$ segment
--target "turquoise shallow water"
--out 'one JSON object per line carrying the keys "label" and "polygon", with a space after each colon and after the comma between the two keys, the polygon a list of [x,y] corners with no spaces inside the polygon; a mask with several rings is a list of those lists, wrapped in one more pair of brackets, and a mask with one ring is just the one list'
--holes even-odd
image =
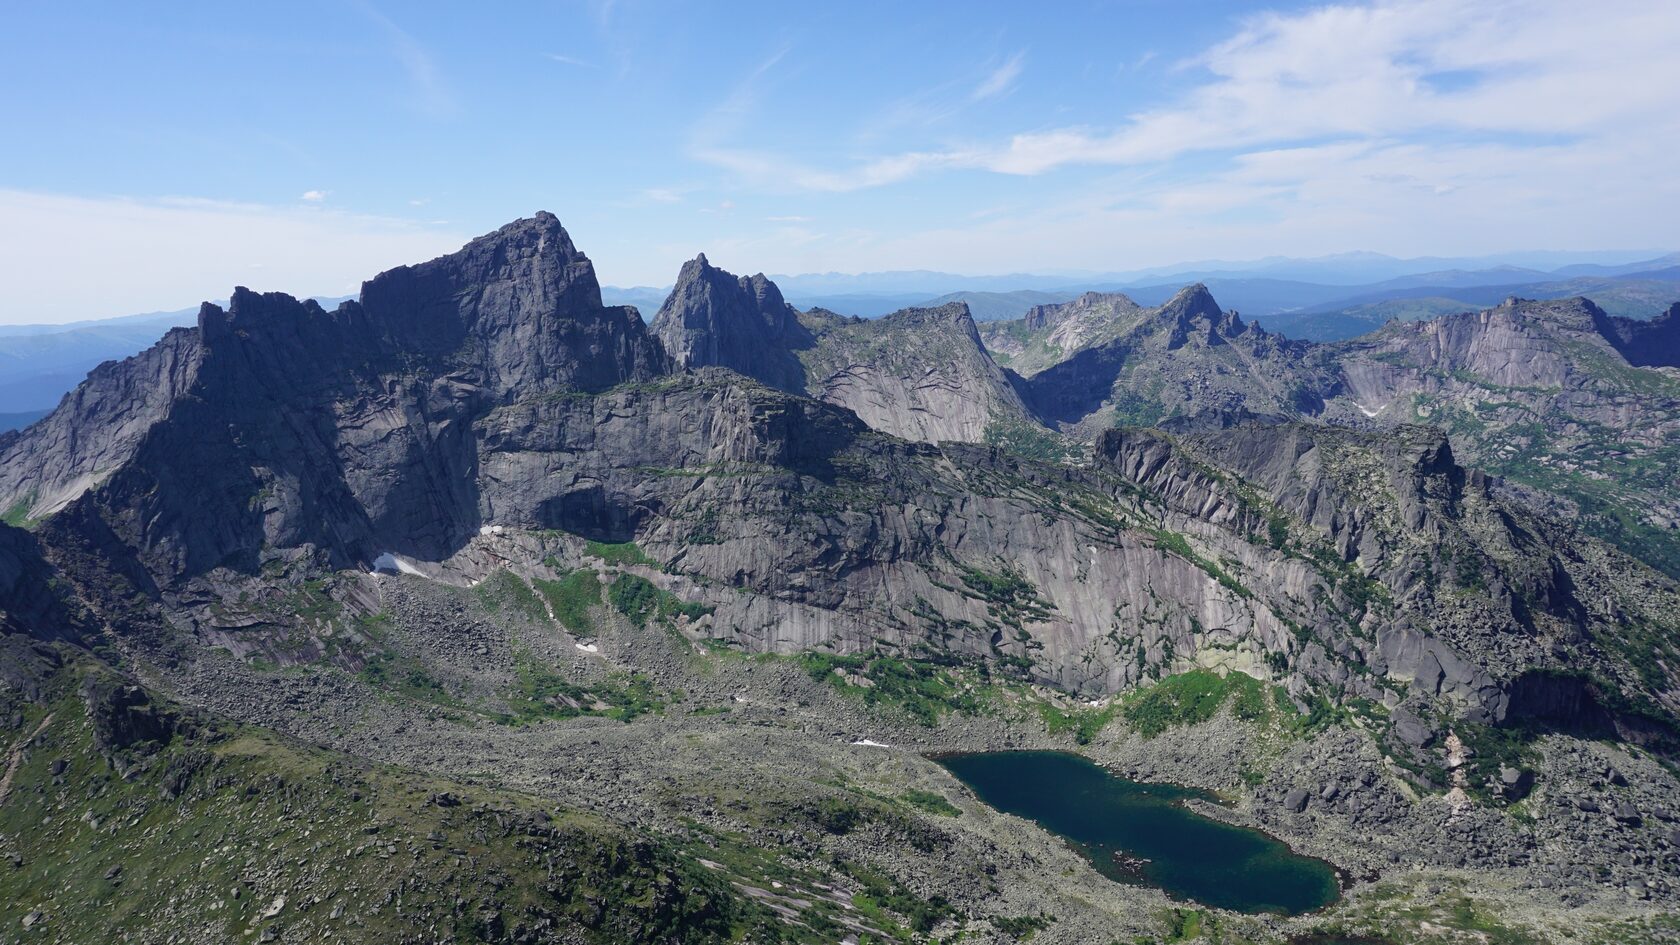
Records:
{"label": "turquoise shallow water", "polygon": [[1066,840],[1102,873],[1117,881],[1158,887],[1174,897],[1241,912],[1294,915],[1327,906],[1340,897],[1335,870],[1325,862],[1293,853],[1285,844],[1258,831],[1226,824],[1197,814],[1181,805],[1186,798],[1209,796],[1202,792],[1170,785],[1138,783],[1118,777],[1079,755],[1060,752],[1021,751],[952,755],[935,759],[993,808],[1032,820]]}

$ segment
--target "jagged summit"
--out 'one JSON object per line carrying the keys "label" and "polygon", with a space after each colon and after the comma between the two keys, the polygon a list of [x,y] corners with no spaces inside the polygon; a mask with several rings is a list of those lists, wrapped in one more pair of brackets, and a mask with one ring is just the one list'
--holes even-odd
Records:
{"label": "jagged summit", "polygon": [[[58,512],[101,483],[153,496],[146,544],[169,560],[154,565],[162,571],[202,568],[246,547],[247,526],[359,554],[362,537],[404,529],[422,547],[444,547],[476,524],[478,514],[467,486],[476,460],[462,449],[471,423],[499,405],[560,391],[595,391],[668,373],[668,359],[632,309],[602,307],[593,268],[552,214],[541,213],[474,240],[455,253],[382,273],[364,284],[362,296],[327,313],[316,302],[236,287],[226,308],[206,303],[196,328],[176,331],[139,356],[103,366],[27,434],[0,442],[0,499],[27,520]],[[262,510],[240,507],[246,488],[274,491],[280,504],[264,527]],[[359,469],[386,465],[425,473],[361,481]],[[157,482],[190,488],[201,509],[172,503]],[[222,464],[219,473],[201,462],[211,454]]]}
{"label": "jagged summit", "polygon": [[1180,347],[1194,338],[1210,345],[1224,344],[1227,340],[1244,334],[1251,329],[1235,312],[1222,309],[1204,283],[1195,283],[1182,289],[1156,310],[1158,318],[1171,324],[1171,337],[1168,343],[1169,349]]}
{"label": "jagged summit", "polygon": [[331,313],[282,293],[256,293],[242,287],[234,289],[227,311],[207,302],[200,310],[199,329],[208,348],[236,344],[263,350],[261,357],[296,359],[287,369],[332,370],[371,359],[424,357],[439,363],[453,362],[501,399],[540,393],[560,387],[595,389],[664,372],[665,360],[632,312],[603,306],[592,262],[580,252],[554,214],[543,211],[467,243],[462,249],[423,263],[392,268],[363,283],[359,301],[346,301]]}
{"label": "jagged summit", "polygon": [[912,440],[982,440],[992,422],[1031,423],[1030,417],[1010,382],[985,351],[966,303],[956,302],[930,308],[907,308],[873,320],[846,318],[817,308],[802,315],[784,300],[776,284],[761,274],[739,277],[711,265],[703,254],[683,265],[674,289],[651,324],[678,367],[725,367],[784,391],[803,394],[849,408],[873,428]]}
{"label": "jagged summit", "polygon": [[1045,307],[1017,321],[986,323],[981,338],[1006,366],[1022,375],[1023,397],[1039,418],[1061,430],[1088,439],[1117,422],[1151,425],[1171,417],[1247,407],[1261,413],[1292,413],[1296,407],[1290,384],[1309,346],[1275,337],[1243,322],[1236,312],[1223,310],[1204,284],[1186,286],[1159,307],[1143,308],[1124,295],[1091,293],[1057,307]]}
{"label": "jagged summit", "polygon": [[1200,316],[1208,318],[1218,318],[1222,310],[1205,283],[1198,282],[1184,286],[1158,309],[1163,313],[1183,314],[1189,317]]}
{"label": "jagged summit", "polygon": [[777,285],[762,274],[739,277],[711,265],[703,253],[683,265],[672,291],[652,322],[652,328],[677,366],[694,368],[710,366],[726,367],[785,391],[805,392],[804,372],[793,352],[809,344],[809,336],[799,321],[797,310],[785,301]]}

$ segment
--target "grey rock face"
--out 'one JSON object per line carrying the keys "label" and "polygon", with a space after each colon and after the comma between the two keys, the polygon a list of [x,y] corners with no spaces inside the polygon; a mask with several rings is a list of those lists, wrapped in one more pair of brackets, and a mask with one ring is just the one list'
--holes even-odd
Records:
{"label": "grey rock face", "polygon": [[807,390],[813,396],[851,409],[872,427],[909,440],[982,442],[992,427],[1036,426],[1014,383],[986,352],[967,306],[961,302],[930,309],[908,308],[874,320],[848,319],[815,310],[804,317],[815,343],[799,355],[807,368]]}
{"label": "grey rock face", "polygon": [[1024,399],[1040,418],[1066,432],[1088,437],[1117,423],[1153,424],[1169,417],[1194,415],[1210,411],[1247,409],[1257,413],[1298,412],[1302,376],[1316,376],[1317,368],[1306,360],[1310,346],[1271,335],[1220,308],[1204,285],[1189,286],[1157,309],[1143,309],[1123,296],[1089,295],[1021,322],[988,325],[988,336],[1016,349],[1008,365],[1024,374]]}
{"label": "grey rock face", "polygon": [[1391,731],[1402,743],[1415,749],[1426,748],[1435,741],[1438,734],[1404,706],[1397,706],[1390,714]]}
{"label": "grey rock face", "polygon": [[[1459,454],[1470,463],[1562,497],[1592,530],[1672,574],[1680,573],[1680,543],[1674,530],[1680,513],[1680,377],[1671,368],[1648,369],[1669,359],[1674,321],[1637,326],[1609,317],[1584,298],[1539,302],[1512,299],[1496,308],[1418,323],[1394,324],[1363,338],[1317,349],[1315,357],[1336,375],[1334,386],[1322,389],[1324,419],[1381,424],[1427,422],[1450,431]],[[1593,511],[1607,502],[1625,505],[1625,524],[1606,525]]]}
{"label": "grey rock face", "polygon": [[1088,292],[1067,303],[1034,306],[1020,320],[986,322],[980,329],[984,344],[997,360],[1024,377],[1029,377],[1079,351],[1112,338],[1145,309],[1124,294]]}
{"label": "grey rock face", "polygon": [[1112,424],[1153,425],[1206,413],[1280,415],[1358,427],[1427,423],[1448,430],[1462,460],[1548,494],[1590,531],[1674,576],[1680,570],[1680,374],[1680,311],[1646,323],[1610,317],[1584,298],[1542,302],[1512,299],[1492,309],[1388,326],[1361,338],[1330,344],[1293,343],[1259,331],[1220,311],[1201,287],[1190,287],[1159,310],[1141,309],[1122,297],[1093,296],[1033,312],[1031,319],[988,326],[985,338],[1002,362],[1025,375],[1024,399],[1043,420],[1072,435],[1089,440]]}
{"label": "grey rock face", "polygon": [[203,352],[197,331],[173,328],[159,343],[132,358],[100,365],[50,414],[27,430],[0,434],[0,507],[11,511],[15,520],[38,520],[58,511],[127,460],[146,434],[195,383]]}
{"label": "grey rock face", "polygon": [[0,524],[0,688],[23,693],[26,698],[39,699],[50,677],[63,661],[52,643],[88,645],[98,639],[99,625],[62,582],[35,536],[21,529]]}
{"label": "grey rock face", "polygon": [[1649,321],[1606,316],[1598,319],[1600,331],[1630,364],[1641,367],[1680,367],[1680,302],[1676,302],[1662,315]]}
{"label": "grey rock face", "polygon": [[762,274],[738,277],[711,266],[703,254],[683,266],[672,292],[651,324],[653,331],[678,366],[694,368],[712,366],[728,368],[786,392],[803,393],[806,389],[805,371],[795,352],[809,347],[812,342],[795,309],[786,303],[776,285]]}
{"label": "grey rock face", "polygon": [[1296,813],[1302,812],[1306,809],[1310,794],[1305,788],[1295,788],[1286,793],[1283,799],[1283,806],[1285,810]]}
{"label": "grey rock face", "polygon": [[808,395],[852,410],[874,429],[915,441],[983,441],[991,425],[1035,425],[1012,382],[987,354],[965,304],[955,303],[932,309],[908,309],[874,320],[847,318],[817,309],[802,315],[785,302],[776,286],[762,275],[741,278],[711,266],[703,255],[684,265],[672,292],[653,322],[653,329],[681,368],[724,367],[788,393]]}
{"label": "grey rock face", "polygon": [[[262,547],[316,547],[342,567],[389,549],[436,559],[479,528],[472,422],[498,405],[512,400],[588,392],[662,376],[669,362],[632,310],[602,308],[592,268],[551,214],[544,213],[474,241],[455,254],[382,274],[365,285],[361,302],[347,302],[329,314],[310,301],[236,288],[227,310],[204,305],[197,330],[172,333],[161,345],[90,380],[49,419],[8,441],[2,501],[46,493],[35,484],[53,482],[53,503],[61,507],[93,485],[97,468],[104,486],[70,517],[134,554],[159,584],[224,565],[253,569]],[[165,379],[158,392],[125,410],[116,406],[128,392]]]}
{"label": "grey rock face", "polygon": [[[1570,551],[1572,540],[1494,492],[1486,479],[1460,468],[1439,431],[1413,427],[1373,434],[1319,425],[1259,422],[1170,436],[1149,430],[1110,430],[1096,443],[1099,462],[1114,464],[1170,508],[1200,513],[1239,534],[1269,531],[1276,511],[1309,526],[1379,591],[1355,612],[1358,628],[1346,634],[1327,629],[1323,644],[1308,644],[1292,655],[1292,665],[1313,665],[1318,653],[1338,653],[1391,680],[1406,680],[1412,691],[1448,698],[1474,720],[1496,722],[1513,715],[1571,728],[1624,731],[1631,720],[1610,721],[1591,686],[1546,697],[1545,690],[1593,672],[1631,686],[1630,667],[1606,651],[1589,654],[1586,639],[1613,636],[1621,619],[1666,621],[1659,608],[1643,608],[1637,619],[1593,599],[1594,589],[1617,586],[1616,565],[1604,571]],[[1393,717],[1402,741],[1421,747],[1429,742],[1429,729],[1398,709]],[[1268,543],[1287,554],[1295,532],[1278,529]],[[1569,650],[1541,645],[1541,640],[1572,641]],[[1630,604],[1642,591],[1611,591]],[[1464,564],[1443,575],[1443,558]],[[1320,665],[1328,678],[1339,678],[1333,667]],[[1355,589],[1332,579],[1346,593]]]}

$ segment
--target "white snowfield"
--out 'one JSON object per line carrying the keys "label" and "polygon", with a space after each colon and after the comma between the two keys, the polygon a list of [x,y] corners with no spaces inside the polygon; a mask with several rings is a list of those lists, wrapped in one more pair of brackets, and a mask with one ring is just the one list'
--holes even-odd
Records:
{"label": "white snowfield", "polygon": [[405,559],[391,552],[385,552],[377,556],[372,563],[373,573],[390,572],[421,576],[425,576],[424,572]]}

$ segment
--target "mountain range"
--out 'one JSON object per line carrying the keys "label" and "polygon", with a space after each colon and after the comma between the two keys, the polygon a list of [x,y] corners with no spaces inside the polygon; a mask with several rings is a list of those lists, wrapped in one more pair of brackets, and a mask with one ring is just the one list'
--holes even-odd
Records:
{"label": "mountain range", "polygon": [[[1612,314],[1635,318],[1655,317],[1680,298],[1680,255],[1602,262],[1623,257],[1594,255],[1595,261],[1557,265],[1574,256],[1562,254],[1463,259],[1429,258],[1402,260],[1368,252],[1315,259],[1270,259],[1243,263],[1207,262],[1126,273],[1024,274],[979,277],[924,271],[770,277],[796,306],[873,319],[907,307],[935,308],[951,302],[965,303],[975,321],[1012,320],[1034,306],[1068,301],[1087,291],[1121,291],[1140,302],[1159,305],[1186,283],[1203,282],[1225,303],[1276,332],[1308,340],[1341,340],[1369,332],[1394,319],[1413,320],[1481,308],[1509,296],[1544,299],[1586,296]],[[66,324],[0,326],[0,429],[21,428],[46,413],[95,366],[143,350],[169,328],[192,324],[197,308]],[[612,304],[635,306],[645,315],[660,310],[672,288],[605,286],[602,297]],[[1557,268],[1544,270],[1509,264],[1513,260]],[[322,305],[336,305],[343,297],[321,298]]]}
{"label": "mountain range", "polygon": [[[10,747],[0,791],[0,923],[90,941],[133,930],[153,939],[568,941],[1186,941],[1190,925],[1232,941],[1416,940],[1445,928],[1490,941],[1660,940],[1680,902],[1680,303],[1631,319],[1584,298],[1503,298],[1485,309],[1388,324],[1352,340],[1296,340],[1223,306],[1210,279],[1162,292],[1034,297],[1018,317],[979,322],[963,299],[931,300],[870,319],[805,305],[779,280],[688,261],[650,321],[610,296],[556,217],[539,212],[434,260],[381,273],[336,306],[238,287],[136,355],[100,364],[42,420],[0,435],[0,712]],[[1270,833],[1341,871],[1342,899],[1321,914],[1246,916],[1108,880],[1066,848],[983,805],[928,755],[1021,748],[1077,750],[1131,776],[1204,788],[1197,810]]]}

